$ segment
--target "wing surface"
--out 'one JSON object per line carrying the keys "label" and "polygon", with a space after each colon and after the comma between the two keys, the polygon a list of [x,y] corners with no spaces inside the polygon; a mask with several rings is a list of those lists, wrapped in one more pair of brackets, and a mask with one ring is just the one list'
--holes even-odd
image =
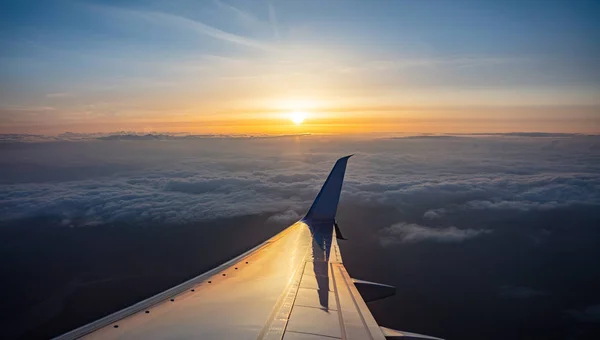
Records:
{"label": "wing surface", "polygon": [[216,268],[155,296],[63,335],[59,339],[89,338],[94,339],[188,339],[274,339],[297,340],[326,339],[385,339],[384,333],[376,322],[343,265],[334,230],[335,216],[348,157],[338,160],[308,213],[304,218],[258,246]]}

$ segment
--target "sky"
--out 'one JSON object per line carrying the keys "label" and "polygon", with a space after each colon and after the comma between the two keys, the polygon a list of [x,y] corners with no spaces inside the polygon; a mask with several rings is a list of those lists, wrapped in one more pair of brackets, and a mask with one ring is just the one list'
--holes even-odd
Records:
{"label": "sky", "polygon": [[600,40],[599,5],[597,1],[327,1],[305,0],[238,1],[230,0],[198,1],[77,1],[11,0],[0,3],[0,133],[56,135],[67,131],[81,133],[124,131],[147,132],[151,131],[214,134],[305,134],[530,132],[600,133]]}

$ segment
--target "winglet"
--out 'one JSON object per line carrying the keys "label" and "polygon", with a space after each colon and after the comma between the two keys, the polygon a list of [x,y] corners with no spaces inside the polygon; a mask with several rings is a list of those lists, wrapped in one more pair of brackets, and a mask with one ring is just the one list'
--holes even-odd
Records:
{"label": "winglet", "polygon": [[347,163],[348,160],[352,155],[341,158],[336,162],[328,177],[308,212],[302,220],[332,222],[336,219],[335,218]]}

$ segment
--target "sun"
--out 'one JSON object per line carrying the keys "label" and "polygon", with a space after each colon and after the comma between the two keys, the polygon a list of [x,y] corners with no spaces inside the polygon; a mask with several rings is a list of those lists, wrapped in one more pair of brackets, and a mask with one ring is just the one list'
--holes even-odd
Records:
{"label": "sun", "polygon": [[294,124],[299,125],[306,119],[308,113],[300,111],[295,111],[290,113],[290,119]]}

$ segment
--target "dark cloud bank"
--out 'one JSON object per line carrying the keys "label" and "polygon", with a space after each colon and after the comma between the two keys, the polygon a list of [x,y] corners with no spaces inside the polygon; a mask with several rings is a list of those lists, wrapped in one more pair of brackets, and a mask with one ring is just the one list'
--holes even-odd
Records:
{"label": "dark cloud bank", "polygon": [[338,219],[348,241],[341,243],[345,265],[354,277],[397,285],[398,295],[369,305],[378,321],[385,326],[456,339],[595,339],[600,333],[598,310],[600,302],[600,136],[523,134],[467,136],[424,136],[388,139],[347,138],[320,136],[285,136],[274,138],[212,136],[126,135],[2,136],[0,146],[0,264],[4,307],[0,318],[7,338],[43,338],[58,334],[140,300],[206,270],[272,235],[303,215],[337,157],[352,153]]}

